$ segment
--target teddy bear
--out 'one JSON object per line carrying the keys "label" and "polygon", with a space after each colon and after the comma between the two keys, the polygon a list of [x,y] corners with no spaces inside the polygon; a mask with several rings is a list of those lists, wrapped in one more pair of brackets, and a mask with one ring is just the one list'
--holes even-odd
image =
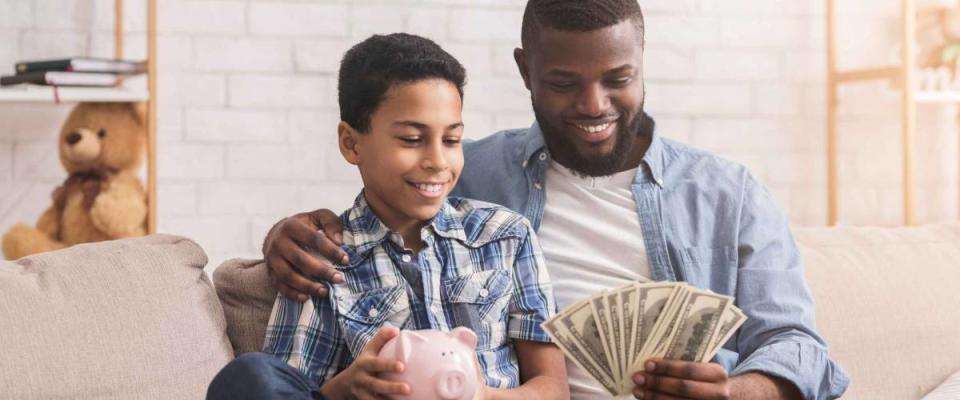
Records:
{"label": "teddy bear", "polygon": [[71,112],[61,128],[58,144],[60,160],[69,177],[52,192],[52,204],[39,218],[35,227],[24,224],[15,224],[2,238],[2,248],[5,258],[12,260],[37,253],[60,249],[76,244],[145,235],[148,209],[145,191],[137,175],[143,160],[146,146],[146,109],[144,103],[79,103]]}

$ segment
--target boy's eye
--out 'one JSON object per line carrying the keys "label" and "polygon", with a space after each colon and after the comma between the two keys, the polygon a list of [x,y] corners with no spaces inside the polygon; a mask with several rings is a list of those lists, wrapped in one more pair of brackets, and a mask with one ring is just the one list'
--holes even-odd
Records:
{"label": "boy's eye", "polygon": [[420,137],[401,137],[400,140],[406,143],[411,144],[415,144],[420,142]]}
{"label": "boy's eye", "polygon": [[461,143],[461,138],[455,137],[451,137],[449,138],[445,138],[444,141],[447,144],[457,144]]}

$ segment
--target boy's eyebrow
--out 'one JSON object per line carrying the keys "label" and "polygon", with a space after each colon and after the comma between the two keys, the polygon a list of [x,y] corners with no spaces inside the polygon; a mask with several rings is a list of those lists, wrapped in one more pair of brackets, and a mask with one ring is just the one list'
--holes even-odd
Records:
{"label": "boy's eyebrow", "polygon": [[[429,127],[425,124],[416,121],[404,120],[399,121],[395,121],[392,125],[397,126],[405,126],[414,128],[418,130],[429,130]],[[463,122],[458,122],[448,126],[445,130],[451,130],[459,128],[464,126]]]}

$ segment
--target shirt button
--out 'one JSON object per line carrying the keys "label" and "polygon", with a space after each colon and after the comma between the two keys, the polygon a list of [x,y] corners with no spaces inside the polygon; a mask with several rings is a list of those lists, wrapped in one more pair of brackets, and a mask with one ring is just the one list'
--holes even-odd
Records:
{"label": "shirt button", "polygon": [[373,318],[378,316],[379,315],[379,311],[375,308],[373,308],[369,311],[368,315]]}
{"label": "shirt button", "polygon": [[401,260],[404,262],[410,262],[412,258],[411,257],[410,255],[404,254],[403,256],[402,254]]}
{"label": "shirt button", "polygon": [[542,189],[542,185],[540,183],[536,183],[533,185],[537,190],[541,190]]}
{"label": "shirt button", "polygon": [[539,158],[540,161],[545,161],[547,158],[547,154],[545,153],[540,153]]}
{"label": "shirt button", "polygon": [[486,289],[484,288],[479,291],[479,294],[482,299],[483,298],[487,297],[489,295],[489,291]]}
{"label": "shirt button", "polygon": [[527,161],[523,161],[522,166],[523,167],[525,168],[526,167],[528,163]]}

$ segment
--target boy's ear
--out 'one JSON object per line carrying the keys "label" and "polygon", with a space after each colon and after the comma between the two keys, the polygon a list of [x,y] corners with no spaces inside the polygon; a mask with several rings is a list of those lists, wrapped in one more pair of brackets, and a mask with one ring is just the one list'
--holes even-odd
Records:
{"label": "boy's ear", "polygon": [[358,137],[360,133],[353,128],[345,121],[341,121],[338,125],[338,143],[340,151],[345,160],[351,164],[358,165],[360,160],[358,151],[357,150]]}
{"label": "boy's ear", "polygon": [[515,48],[513,55],[519,71],[521,75],[525,85],[528,90],[531,90],[529,75],[529,71],[527,63],[527,59],[525,51],[521,48]]}

